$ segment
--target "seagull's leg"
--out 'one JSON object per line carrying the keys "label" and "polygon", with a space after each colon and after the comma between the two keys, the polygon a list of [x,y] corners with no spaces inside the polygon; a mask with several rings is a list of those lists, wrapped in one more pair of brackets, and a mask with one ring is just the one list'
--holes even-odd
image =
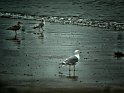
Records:
{"label": "seagull's leg", "polygon": [[43,35],[44,30],[42,26],[41,28],[42,29],[41,34]]}
{"label": "seagull's leg", "polygon": [[70,70],[69,72],[69,76],[71,76]]}
{"label": "seagull's leg", "polygon": [[70,64],[69,67],[69,71],[71,71],[70,68]]}
{"label": "seagull's leg", "polygon": [[74,72],[75,70],[75,64],[74,66]]}
{"label": "seagull's leg", "polygon": [[15,39],[17,39],[17,33],[15,29]]}
{"label": "seagull's leg", "polygon": [[17,33],[15,36],[15,41],[17,38]]}
{"label": "seagull's leg", "polygon": [[[39,31],[41,35],[41,37],[44,37],[43,32],[44,31],[42,27],[39,27]],[[41,31],[41,29],[42,29],[42,30]]]}
{"label": "seagull's leg", "polygon": [[69,65],[69,78],[71,75],[71,68],[70,70],[71,65]]}
{"label": "seagull's leg", "polygon": [[15,35],[17,35],[16,29],[15,31]]}
{"label": "seagull's leg", "polygon": [[41,37],[44,37],[43,31],[41,31]]}
{"label": "seagull's leg", "polygon": [[73,76],[75,76],[75,70],[73,73]]}
{"label": "seagull's leg", "polygon": [[42,28],[43,33],[44,31],[43,26]]}

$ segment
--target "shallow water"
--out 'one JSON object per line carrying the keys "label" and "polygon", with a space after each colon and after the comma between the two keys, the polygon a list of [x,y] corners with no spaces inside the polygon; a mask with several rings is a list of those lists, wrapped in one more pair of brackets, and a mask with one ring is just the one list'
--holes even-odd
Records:
{"label": "shallow water", "polygon": [[[26,20],[22,20],[25,26],[26,30],[24,31],[19,31],[17,36],[18,40],[12,40],[14,37],[14,32],[4,29],[13,24],[19,19],[7,19],[1,18],[0,24],[0,76],[0,80],[9,86],[22,87],[33,87],[52,88],[73,88],[73,87],[77,88],[85,86],[107,86],[112,85],[123,86],[124,82],[123,78],[124,78],[124,58],[119,58],[114,57],[114,52],[119,51],[124,51],[124,33],[120,31],[118,32],[107,30],[102,28],[98,28],[69,25],[63,25],[50,23],[46,23],[45,28],[44,36],[42,39],[39,34],[34,34],[39,31],[32,29],[32,27],[37,21]],[[68,57],[72,55],[75,49],[79,49],[82,53],[80,55],[81,59],[76,66],[76,71],[74,72],[72,66],[70,74],[67,66],[59,68],[59,63]]]}
{"label": "shallow water", "polygon": [[19,13],[35,15],[43,15],[60,16],[79,16],[88,19],[97,19],[110,20],[114,20],[124,22],[124,12],[123,14],[124,9],[123,7],[124,1],[122,0],[50,0],[30,0],[30,2],[27,0],[5,0],[1,0],[0,3],[0,11],[14,12]]}

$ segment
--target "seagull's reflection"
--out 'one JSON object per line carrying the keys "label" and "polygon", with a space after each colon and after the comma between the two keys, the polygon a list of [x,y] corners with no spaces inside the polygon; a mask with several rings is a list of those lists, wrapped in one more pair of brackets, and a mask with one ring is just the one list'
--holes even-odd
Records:
{"label": "seagull's reflection", "polygon": [[16,33],[15,36],[13,39],[14,40],[18,40],[17,35]]}
{"label": "seagull's reflection", "polygon": [[39,37],[38,35],[39,39],[43,39],[44,37],[44,33],[40,33]]}
{"label": "seagull's reflection", "polygon": [[21,39],[17,37],[17,34],[14,34],[16,35],[12,38],[5,39],[11,41],[12,41],[19,45],[21,44]]}
{"label": "seagull's reflection", "polygon": [[76,71],[69,71],[68,75],[65,75],[61,72],[59,72],[59,77],[62,78],[66,78],[73,81],[77,81],[78,80],[78,76],[76,76]]}

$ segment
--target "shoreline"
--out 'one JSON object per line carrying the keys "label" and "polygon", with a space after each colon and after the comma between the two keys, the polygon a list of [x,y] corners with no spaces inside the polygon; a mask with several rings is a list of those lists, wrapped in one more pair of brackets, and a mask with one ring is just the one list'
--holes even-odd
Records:
{"label": "shoreline", "polygon": [[5,12],[0,12],[0,17],[3,18],[19,19],[30,20],[34,20],[38,21],[42,18],[44,18],[46,22],[55,23],[57,23],[65,25],[67,24],[72,25],[84,26],[91,27],[95,27],[102,28],[115,31],[124,31],[124,23],[122,22],[117,22],[113,20],[109,20],[97,19],[87,19],[83,18],[80,16],[55,16],[43,15],[41,16],[31,15],[19,13]]}

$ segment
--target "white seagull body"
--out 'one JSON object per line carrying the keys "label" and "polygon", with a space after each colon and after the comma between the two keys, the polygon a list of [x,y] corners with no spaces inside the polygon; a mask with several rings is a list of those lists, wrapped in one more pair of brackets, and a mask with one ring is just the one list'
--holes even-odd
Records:
{"label": "white seagull body", "polygon": [[59,64],[62,66],[67,65],[69,65],[69,72],[70,70],[70,66],[74,66],[74,72],[75,70],[75,66],[76,64],[79,60],[80,59],[79,50],[75,50],[74,53],[75,55],[68,58],[63,62]]}

